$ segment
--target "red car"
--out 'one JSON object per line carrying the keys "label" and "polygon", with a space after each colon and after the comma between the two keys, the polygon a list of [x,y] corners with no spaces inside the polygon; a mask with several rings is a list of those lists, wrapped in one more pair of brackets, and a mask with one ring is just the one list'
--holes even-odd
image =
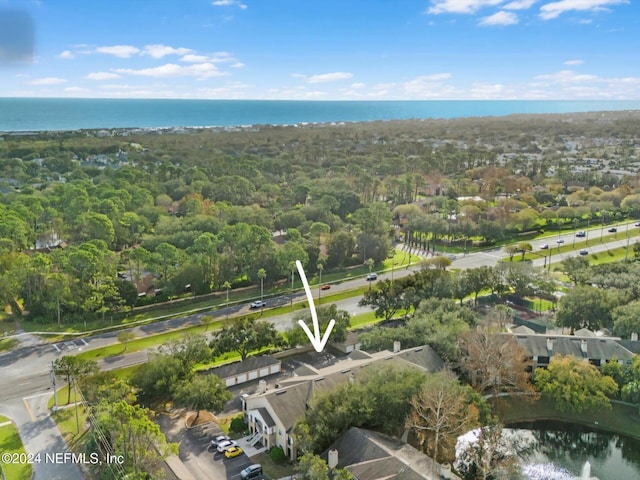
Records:
{"label": "red car", "polygon": [[328,290],[332,287],[328,284],[325,284],[321,286],[321,290]]}

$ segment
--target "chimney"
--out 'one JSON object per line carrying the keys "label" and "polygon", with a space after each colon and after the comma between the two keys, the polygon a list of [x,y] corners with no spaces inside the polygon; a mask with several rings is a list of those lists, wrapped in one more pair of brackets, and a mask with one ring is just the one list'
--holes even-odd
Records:
{"label": "chimney", "polygon": [[553,347],[554,339],[552,338],[548,338],[546,339],[547,349],[550,353],[553,352]]}
{"label": "chimney", "polygon": [[631,341],[638,341],[638,333],[636,332],[632,332],[631,335]]}
{"label": "chimney", "polygon": [[266,391],[266,381],[264,380],[260,380],[258,386],[258,394],[264,394]]}
{"label": "chimney", "polygon": [[328,465],[329,469],[334,469],[337,467],[338,463],[338,453],[337,449],[333,449],[328,451]]}
{"label": "chimney", "polygon": [[581,339],[580,344],[580,346],[581,350],[585,357],[589,356],[588,355],[587,340],[585,339]]}
{"label": "chimney", "polygon": [[399,353],[401,348],[401,344],[400,341],[394,341],[393,349],[393,353]]}

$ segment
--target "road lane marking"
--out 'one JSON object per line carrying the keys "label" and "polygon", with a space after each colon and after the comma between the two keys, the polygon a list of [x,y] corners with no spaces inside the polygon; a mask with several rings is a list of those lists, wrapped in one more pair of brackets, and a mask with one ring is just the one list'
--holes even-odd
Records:
{"label": "road lane marking", "polygon": [[27,400],[39,397],[41,396],[50,395],[53,393],[51,392],[46,392],[42,393],[36,394],[30,396],[24,397],[23,396],[23,400]]}
{"label": "road lane marking", "polygon": [[30,407],[26,399],[27,398],[23,398],[23,401],[26,409],[32,421],[35,422],[36,420]]}

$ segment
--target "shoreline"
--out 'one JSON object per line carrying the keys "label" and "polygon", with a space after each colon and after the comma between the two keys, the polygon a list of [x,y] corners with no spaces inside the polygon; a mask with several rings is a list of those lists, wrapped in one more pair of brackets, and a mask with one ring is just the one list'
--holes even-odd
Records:
{"label": "shoreline", "polygon": [[583,117],[587,119],[594,116],[632,116],[637,115],[640,121],[640,109],[631,108],[618,110],[598,110],[567,112],[527,113],[512,113],[501,115],[478,115],[447,117],[390,118],[386,119],[321,121],[303,121],[292,123],[257,123],[253,124],[186,126],[182,125],[166,126],[91,127],[72,129],[58,129],[0,130],[0,142],[4,136],[22,137],[42,135],[87,134],[96,134],[103,133],[103,137],[114,136],[126,136],[130,134],[186,134],[203,131],[209,131],[217,133],[254,132],[277,128],[324,128],[348,126],[363,124],[371,125],[375,123],[444,122],[505,120],[514,119],[524,119],[530,117],[540,118],[547,117],[560,119],[564,117]]}

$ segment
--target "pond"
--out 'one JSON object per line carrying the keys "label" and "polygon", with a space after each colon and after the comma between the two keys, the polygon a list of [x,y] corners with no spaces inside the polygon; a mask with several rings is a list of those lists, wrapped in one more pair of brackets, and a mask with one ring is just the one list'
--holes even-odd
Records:
{"label": "pond", "polygon": [[533,452],[529,454],[524,462],[522,479],[531,480],[571,480],[585,478],[583,467],[587,461],[590,466],[590,477],[602,480],[640,480],[640,440],[600,431],[595,431],[591,428],[575,424],[552,421],[538,421],[524,423],[510,424],[508,428],[517,431],[522,435],[533,438],[535,442]]}

